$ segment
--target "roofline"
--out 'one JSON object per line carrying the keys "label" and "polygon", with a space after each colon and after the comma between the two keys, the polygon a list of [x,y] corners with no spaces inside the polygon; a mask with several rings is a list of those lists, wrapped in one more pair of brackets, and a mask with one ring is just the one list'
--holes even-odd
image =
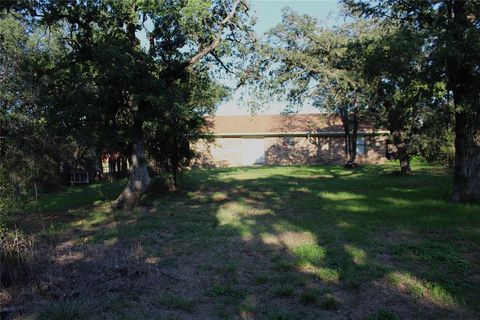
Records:
{"label": "roofline", "polygon": [[[336,136],[343,136],[346,134],[340,131],[324,132],[297,132],[265,132],[243,133],[239,132],[231,133],[213,133],[209,136],[220,137],[283,137],[287,136],[292,137],[305,137]],[[362,136],[369,136],[388,135],[389,131],[382,130],[373,132],[368,132],[362,131],[357,133],[357,135]]]}

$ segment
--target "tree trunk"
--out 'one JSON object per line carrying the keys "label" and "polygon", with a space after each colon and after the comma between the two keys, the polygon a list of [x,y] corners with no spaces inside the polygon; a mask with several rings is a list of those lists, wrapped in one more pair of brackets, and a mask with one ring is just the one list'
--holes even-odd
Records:
{"label": "tree trunk", "polygon": [[345,154],[345,162],[348,163],[350,159],[350,130],[349,123],[348,110],[345,109],[347,108],[338,108],[344,130],[344,134]]}
{"label": "tree trunk", "polygon": [[455,132],[455,156],[454,181],[451,199],[454,202],[480,202],[480,126],[478,117],[469,116],[464,112],[458,112],[455,116],[456,125]]}
{"label": "tree trunk", "polygon": [[122,168],[121,173],[122,171],[122,176],[126,176],[128,172],[128,170],[127,157],[123,155],[122,154],[121,160],[122,158],[121,164]]}
{"label": "tree trunk", "polygon": [[410,156],[408,152],[406,144],[399,130],[396,130],[391,132],[393,138],[393,142],[397,150],[397,155],[400,162],[400,172],[403,174],[407,174],[411,173],[410,158]]}
{"label": "tree trunk", "polygon": [[135,207],[139,204],[141,197],[147,189],[151,181],[147,168],[147,165],[145,157],[144,143],[144,136],[142,124],[138,123],[133,127],[134,148],[131,160],[130,177],[126,187],[115,202],[115,207],[123,209],[130,209]]}
{"label": "tree trunk", "polygon": [[[446,65],[448,82],[448,87],[453,93],[453,98],[456,110],[461,110],[456,112],[455,117],[455,161],[453,185],[451,200],[454,202],[475,202],[480,203],[480,107],[478,104],[478,92],[475,91],[475,80],[472,75],[474,74],[473,70],[478,66],[478,60],[460,60],[458,55],[450,55]],[[464,38],[457,36],[460,34],[466,34],[467,30],[473,27],[465,9],[467,2],[457,0],[452,3],[449,14],[450,21],[447,30],[450,34],[447,34],[445,45],[453,52],[462,52]]]}
{"label": "tree trunk", "polygon": [[[455,161],[453,185],[451,199],[454,202],[475,202],[480,203],[480,110],[480,106],[476,105],[470,105],[474,102],[466,97],[465,85],[458,84],[453,91],[454,106],[462,111],[456,111],[455,118]],[[464,80],[468,78],[467,73],[462,69],[458,74],[465,76],[460,78]]]}
{"label": "tree trunk", "polygon": [[349,132],[346,132],[345,135],[344,139],[345,141],[345,156],[346,162],[347,164],[350,158],[350,136]]}
{"label": "tree trunk", "polygon": [[173,160],[172,161],[171,167],[172,173],[172,183],[173,183],[172,187],[172,191],[178,191],[178,167],[177,163]]}
{"label": "tree trunk", "polygon": [[357,146],[358,126],[358,116],[356,110],[353,114],[352,125],[352,132],[350,136],[350,147],[349,158],[349,162],[354,163],[356,159],[357,151]]}
{"label": "tree trunk", "polygon": [[100,180],[103,179],[103,170],[104,172],[103,165],[103,161],[102,152],[97,152],[98,156],[97,155],[98,167],[98,177]]}

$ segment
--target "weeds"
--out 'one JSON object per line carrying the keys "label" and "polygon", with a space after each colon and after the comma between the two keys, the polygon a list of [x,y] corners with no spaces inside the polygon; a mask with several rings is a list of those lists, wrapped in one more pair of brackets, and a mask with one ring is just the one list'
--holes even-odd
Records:
{"label": "weeds", "polygon": [[34,246],[34,237],[28,237],[15,230],[16,231],[3,232],[0,236],[0,273],[1,285],[6,288],[11,287],[29,282],[33,278],[40,268]]}
{"label": "weeds", "polygon": [[[57,235],[48,242],[56,251],[42,250],[42,254],[54,261],[45,272],[38,275],[38,287],[28,282],[20,288],[31,295],[22,295],[22,312],[28,315],[35,310],[44,317],[61,314],[62,320],[76,314],[88,319],[90,315],[74,300],[81,294],[115,300],[115,310],[110,303],[97,303],[95,319],[106,314],[112,318],[150,318],[153,312],[160,320],[178,316],[207,319],[217,318],[270,319],[316,319],[341,317],[345,311],[358,307],[361,314],[371,314],[372,292],[379,283],[388,301],[396,299],[402,318],[409,319],[422,312],[436,318],[476,319],[479,291],[476,285],[478,270],[478,206],[453,205],[442,199],[446,176],[421,173],[406,178],[383,175],[374,167],[365,166],[349,175],[334,166],[315,167],[269,168],[209,171],[207,177],[202,170],[188,173],[196,192],[182,192],[152,200],[156,207],[139,208],[138,212],[124,211],[111,212],[106,199],[112,198],[103,186],[105,196],[100,195],[94,186],[76,187],[61,194],[39,196],[40,208],[49,207],[41,203],[48,198],[51,207],[66,211],[46,217],[47,226],[53,221],[62,228],[43,231]],[[370,317],[374,320],[398,320],[397,314],[387,310],[379,310]],[[39,310],[38,306],[46,299],[61,300]],[[155,293],[181,291],[181,295]],[[92,200],[101,201],[92,211]],[[16,292],[10,289],[5,292],[13,297]],[[307,190],[299,195],[291,190]],[[71,209],[66,207],[72,197]]]}
{"label": "weeds", "polygon": [[326,294],[323,299],[321,303],[321,307],[324,309],[334,311],[334,310],[338,310],[340,306],[340,303],[338,299],[332,294]]}
{"label": "weeds", "polygon": [[289,297],[293,295],[294,294],[294,290],[292,287],[285,285],[281,285],[274,287],[272,290],[273,294],[278,297]]}
{"label": "weeds", "polygon": [[159,304],[167,308],[176,309],[177,309],[189,312],[193,312],[195,307],[194,302],[181,296],[172,294],[161,294],[156,300]]}
{"label": "weeds", "polygon": [[299,299],[301,303],[305,305],[309,305],[316,304],[318,300],[319,292],[316,290],[306,288],[301,294],[300,293]]}
{"label": "weeds", "polygon": [[401,320],[400,316],[396,313],[388,309],[382,308],[374,314],[370,316],[367,320]]}
{"label": "weeds", "polygon": [[75,300],[55,301],[48,304],[44,309],[40,311],[38,315],[37,320],[88,320],[94,318],[95,311],[95,307],[92,303],[85,299],[77,299]]}

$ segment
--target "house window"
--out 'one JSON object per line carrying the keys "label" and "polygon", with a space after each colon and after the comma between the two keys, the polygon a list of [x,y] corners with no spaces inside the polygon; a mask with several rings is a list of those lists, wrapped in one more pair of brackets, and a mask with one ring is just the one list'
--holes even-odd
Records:
{"label": "house window", "polygon": [[357,155],[364,155],[365,153],[365,137],[357,137],[356,144],[356,151]]}

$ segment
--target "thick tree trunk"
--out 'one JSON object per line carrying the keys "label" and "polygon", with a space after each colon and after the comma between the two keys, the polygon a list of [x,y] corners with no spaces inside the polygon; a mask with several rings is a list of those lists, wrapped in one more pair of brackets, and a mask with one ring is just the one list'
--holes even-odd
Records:
{"label": "thick tree trunk", "polygon": [[409,174],[411,171],[410,160],[410,156],[408,152],[406,144],[399,130],[396,130],[391,132],[393,138],[393,142],[397,150],[397,155],[400,162],[400,172],[403,174]]}
{"label": "thick tree trunk", "polygon": [[[459,60],[459,55],[451,55],[446,64],[448,83],[448,87],[453,93],[453,98],[456,110],[460,110],[455,115],[455,162],[453,186],[451,198],[452,202],[475,202],[480,203],[480,107],[478,104],[478,93],[475,94],[473,72],[474,69],[478,64],[475,59],[465,60]],[[448,34],[445,38],[445,45],[453,52],[462,52],[464,47],[463,38],[457,36],[460,34],[466,34],[466,30],[473,27],[465,9],[467,1],[453,1],[449,9],[449,16],[450,20],[447,29]],[[478,105],[471,105],[476,102]]]}
{"label": "thick tree trunk", "polygon": [[454,181],[451,200],[455,202],[480,202],[480,119],[473,117],[469,117],[465,112],[460,112],[455,115],[456,120],[455,155]]}
{"label": "thick tree trunk", "polygon": [[140,124],[137,124],[134,130],[134,148],[131,160],[130,177],[126,187],[115,202],[115,207],[123,209],[130,209],[135,207],[139,204],[141,197],[147,189],[151,181],[147,168],[147,165],[145,157],[144,142],[144,137],[143,130]]}

